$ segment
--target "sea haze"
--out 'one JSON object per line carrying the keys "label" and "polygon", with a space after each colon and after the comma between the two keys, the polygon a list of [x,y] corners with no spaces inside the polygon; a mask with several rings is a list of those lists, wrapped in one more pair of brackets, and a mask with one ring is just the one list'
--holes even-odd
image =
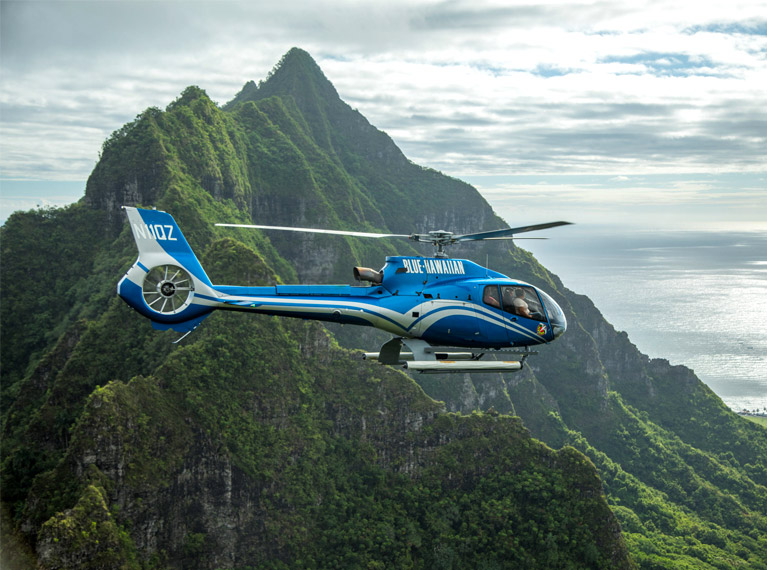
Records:
{"label": "sea haze", "polygon": [[520,245],[533,252],[540,262],[560,277],[569,289],[589,296],[611,324],[624,331],[644,354],[690,367],[732,410],[767,410],[767,231],[646,231],[621,228],[570,226],[547,241],[519,241]]}

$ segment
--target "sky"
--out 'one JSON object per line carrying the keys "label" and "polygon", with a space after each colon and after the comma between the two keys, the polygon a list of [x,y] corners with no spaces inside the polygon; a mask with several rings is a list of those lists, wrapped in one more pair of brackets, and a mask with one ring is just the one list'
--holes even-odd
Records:
{"label": "sky", "polygon": [[14,210],[70,203],[81,197],[105,138],[149,107],[166,108],[188,85],[199,85],[219,105],[231,100],[248,80],[261,81],[292,46],[309,51],[343,99],[393,139],[411,161],[474,184],[510,226],[561,219],[587,225],[609,223],[651,228],[767,228],[767,8],[762,0],[601,1],[524,3],[511,0],[389,0],[377,3],[339,0],[284,0],[280,2],[188,1],[0,1],[0,223]]}

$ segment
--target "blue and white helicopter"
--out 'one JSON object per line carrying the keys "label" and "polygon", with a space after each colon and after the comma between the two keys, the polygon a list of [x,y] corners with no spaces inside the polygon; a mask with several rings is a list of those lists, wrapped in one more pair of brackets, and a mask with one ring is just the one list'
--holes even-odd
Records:
{"label": "blue and white helicopter", "polygon": [[365,353],[365,358],[415,371],[430,373],[463,372],[512,372],[521,369],[525,358],[534,353],[529,347],[552,342],[564,333],[567,325],[563,311],[553,299],[542,290],[466,260],[447,258],[445,247],[460,242],[481,240],[512,239],[514,234],[560,226],[569,222],[556,222],[463,235],[437,230],[424,234],[384,234],[241,224],[216,224],[221,226],[275,230],[304,231],[361,237],[390,238],[404,237],[417,242],[431,242],[436,248],[435,257],[389,256],[381,271],[356,266],[353,270],[357,285],[299,285],[239,286],[213,285],[171,215],[163,211],[124,207],[139,251],[138,259],[116,286],[118,295],[131,307],[149,319],[156,329],[189,333],[216,309],[239,311],[374,327],[395,335],[376,352]]}

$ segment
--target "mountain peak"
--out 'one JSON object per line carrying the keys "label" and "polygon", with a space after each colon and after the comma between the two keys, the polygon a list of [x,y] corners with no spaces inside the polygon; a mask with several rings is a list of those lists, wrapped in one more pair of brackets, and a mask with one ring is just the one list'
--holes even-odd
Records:
{"label": "mountain peak", "polygon": [[294,47],[284,55],[260,87],[261,90],[268,93],[273,90],[282,94],[288,93],[299,101],[302,94],[308,91],[313,91],[323,99],[328,100],[340,99],[338,94],[333,85],[326,77],[317,63],[306,51]]}
{"label": "mountain peak", "polygon": [[313,68],[317,73],[322,74],[321,70],[309,53],[302,49],[297,47],[293,47],[284,55],[275,67],[275,70],[278,69],[300,66],[307,68]]}
{"label": "mountain peak", "polygon": [[178,107],[191,105],[195,101],[201,99],[210,102],[210,99],[205,90],[195,85],[191,85],[186,88],[177,99],[168,105],[167,110],[171,110]]}
{"label": "mountain peak", "polygon": [[252,80],[246,83],[234,99],[227,104],[225,108],[244,102],[261,100],[274,95],[282,96],[289,95],[295,99],[299,106],[311,99],[318,99],[333,103],[340,102],[340,97],[332,84],[326,77],[319,66],[307,51],[293,46],[279,61],[270,72],[265,80],[256,85]]}

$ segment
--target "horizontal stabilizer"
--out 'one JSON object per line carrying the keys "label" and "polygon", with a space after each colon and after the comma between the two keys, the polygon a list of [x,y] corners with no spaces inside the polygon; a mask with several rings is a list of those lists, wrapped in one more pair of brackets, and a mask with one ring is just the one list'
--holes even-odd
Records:
{"label": "horizontal stabilizer", "polygon": [[186,333],[193,331],[210,313],[206,313],[196,318],[181,322],[165,323],[151,320],[153,328],[160,330],[166,330],[171,329],[177,332]]}

